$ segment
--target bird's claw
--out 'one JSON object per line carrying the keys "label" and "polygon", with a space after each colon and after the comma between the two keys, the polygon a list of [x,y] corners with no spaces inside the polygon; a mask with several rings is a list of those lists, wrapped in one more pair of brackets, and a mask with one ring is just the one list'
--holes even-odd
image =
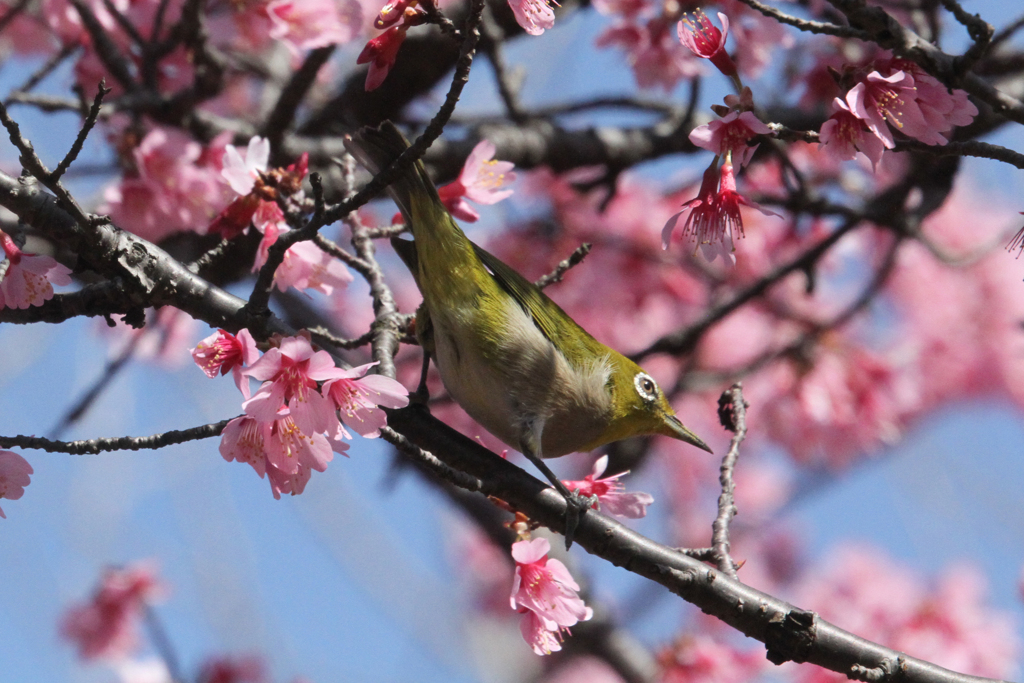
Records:
{"label": "bird's claw", "polygon": [[579,522],[580,516],[593,507],[597,500],[597,496],[585,496],[580,493],[578,489],[565,495],[566,504],[565,529],[565,546],[567,551],[571,546],[573,541],[576,528]]}

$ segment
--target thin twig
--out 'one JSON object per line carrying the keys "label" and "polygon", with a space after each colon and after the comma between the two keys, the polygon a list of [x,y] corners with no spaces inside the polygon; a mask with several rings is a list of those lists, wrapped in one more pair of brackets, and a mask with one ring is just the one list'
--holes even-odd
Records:
{"label": "thin twig", "polygon": [[[12,90],[5,103],[9,103],[14,95],[19,94],[26,94],[33,89],[43,80],[66,60],[77,52],[81,46],[79,43],[71,43],[64,46],[56,53],[36,70],[29,77],[21,86]],[[4,21],[0,19],[0,25]],[[10,13],[4,17],[5,19]],[[0,31],[4,30],[0,27]],[[22,2],[23,5],[27,3]]]}
{"label": "thin twig", "polygon": [[99,115],[103,99],[111,90],[105,86],[105,81],[101,80],[92,104],[80,130],[67,154],[50,175],[50,182],[58,182],[63,175],[75,160],[81,151],[88,136],[95,124]]}
{"label": "thin twig", "polygon": [[157,449],[176,444],[218,436],[233,418],[182,430],[174,430],[149,436],[137,437],[126,436],[72,441],[68,442],[41,437],[17,435],[12,437],[0,436],[0,447],[9,448],[35,449],[55,453],[65,453],[73,455],[96,454],[107,451],[128,450],[132,451]]}
{"label": "thin twig", "polygon": [[349,252],[333,241],[318,233],[313,239],[314,243],[322,250],[326,253],[337,258],[363,275],[369,270],[369,265],[364,260]]}
{"label": "thin twig", "polygon": [[964,10],[957,0],[942,0],[943,6],[966,28],[973,42],[970,47],[957,61],[957,68],[960,73],[964,73],[970,70],[986,53],[989,49],[994,30],[993,26],[984,20],[978,15],[973,15]]}
{"label": "thin twig", "polygon": [[712,526],[712,547],[714,560],[719,569],[732,578],[737,579],[736,566],[730,555],[729,524],[737,512],[734,495],[735,489],[733,474],[739,454],[739,448],[747,433],[746,410],[748,406],[743,397],[741,383],[737,382],[722,394],[719,400],[719,415],[722,425],[734,434],[727,452],[722,461],[719,479],[721,491],[718,501],[718,514]]}
{"label": "thin twig", "polygon": [[361,347],[370,343],[373,337],[373,330],[369,331],[354,339],[346,339],[335,335],[331,333],[323,327],[313,327],[307,328],[311,336],[320,343],[325,343],[335,347],[349,350]]}
{"label": "thin twig", "polygon": [[580,263],[588,255],[592,248],[592,243],[583,243],[567,258],[558,263],[555,269],[550,273],[541,277],[534,283],[538,288],[543,289],[555,283],[561,282],[566,272]]}
{"label": "thin twig", "polygon": [[383,226],[367,229],[367,235],[374,239],[395,237],[407,231],[407,226],[403,224],[394,224],[396,225]]}
{"label": "thin twig", "polygon": [[509,119],[517,123],[523,123],[527,118],[520,105],[518,95],[520,83],[514,81],[522,81],[508,70],[505,62],[503,47],[504,35],[500,27],[494,19],[489,8],[485,8],[481,24],[484,36],[483,49],[494,70],[494,75],[499,94],[504,104]]}
{"label": "thin twig", "polygon": [[998,31],[990,40],[989,47],[990,51],[994,50],[1000,44],[1013,37],[1014,34],[1022,28],[1024,28],[1024,14],[1012,22]]}
{"label": "thin twig", "polygon": [[784,24],[788,24],[806,32],[829,35],[845,38],[854,38],[871,42],[872,38],[870,33],[853,27],[802,19],[782,12],[757,0],[739,0],[745,4],[759,12]]}

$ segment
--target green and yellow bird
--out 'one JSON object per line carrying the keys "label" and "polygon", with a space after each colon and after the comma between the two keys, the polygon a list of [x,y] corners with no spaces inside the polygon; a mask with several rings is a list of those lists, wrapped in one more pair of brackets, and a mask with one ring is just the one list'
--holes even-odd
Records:
{"label": "green and yellow bird", "polygon": [[[421,162],[415,164],[388,188],[415,240],[391,240],[412,272],[424,299],[417,317],[417,332],[425,351],[432,356],[448,393],[471,417],[505,443],[525,454],[568,500],[567,546],[578,514],[589,506],[589,502],[568,490],[540,459],[558,457],[634,436],[661,435],[680,440],[710,452],[709,446],[682,424],[655,380],[634,362],[594,339],[534,284],[467,238],[443,205]],[[385,121],[379,128],[364,128],[345,142],[348,149],[372,174],[384,169],[409,146],[395,126]]]}

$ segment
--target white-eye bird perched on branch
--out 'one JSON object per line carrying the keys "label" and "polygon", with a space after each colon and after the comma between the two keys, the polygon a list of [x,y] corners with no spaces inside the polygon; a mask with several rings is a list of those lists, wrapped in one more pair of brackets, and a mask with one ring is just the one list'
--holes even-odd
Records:
{"label": "white-eye bird perched on branch", "polygon": [[[534,284],[468,239],[445,208],[422,163],[418,161],[388,187],[415,239],[411,242],[394,238],[392,242],[413,274],[424,300],[417,314],[417,334],[426,354],[432,356],[448,393],[477,422],[532,461],[567,500],[566,541],[569,546],[579,514],[590,506],[590,501],[568,490],[541,460],[592,449],[633,436],[662,435],[680,440],[710,452],[710,448],[680,422],[655,380],[631,360],[594,339]],[[378,128],[365,128],[345,141],[348,149],[374,175],[389,166],[409,145],[394,125],[386,121]]]}

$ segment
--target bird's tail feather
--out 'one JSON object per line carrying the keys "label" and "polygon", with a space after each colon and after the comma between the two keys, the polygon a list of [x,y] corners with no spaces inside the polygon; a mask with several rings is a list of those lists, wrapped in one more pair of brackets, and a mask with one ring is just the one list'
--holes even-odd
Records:
{"label": "bird's tail feather", "polygon": [[[375,175],[386,168],[408,148],[409,144],[399,130],[389,121],[385,121],[376,128],[364,127],[346,139],[345,144],[349,152],[365,167]],[[413,219],[412,198],[417,197],[421,199],[425,196],[440,205],[440,198],[422,163],[417,160],[406,172],[388,187],[389,192],[403,214],[407,225],[412,225]]]}

